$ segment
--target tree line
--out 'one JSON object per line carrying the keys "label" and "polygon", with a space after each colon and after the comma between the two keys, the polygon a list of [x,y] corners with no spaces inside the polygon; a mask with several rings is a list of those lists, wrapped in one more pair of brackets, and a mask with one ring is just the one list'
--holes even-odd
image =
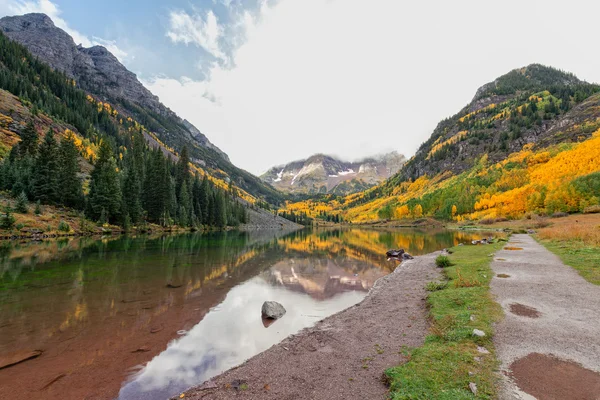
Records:
{"label": "tree line", "polygon": [[137,225],[149,222],[165,226],[178,225],[184,227],[210,226],[215,227],[235,226],[247,222],[247,211],[231,185],[227,191],[215,186],[206,176],[202,179],[190,171],[188,149],[183,149],[177,162],[165,156],[160,149],[150,149],[141,135],[133,135],[130,149],[117,157],[109,140],[101,139],[89,182],[89,190],[84,194],[79,163],[79,153],[73,133],[69,133],[59,142],[50,128],[41,141],[34,125],[31,121],[21,133],[21,141],[14,147],[0,165],[0,189],[12,192],[12,196],[46,204],[64,206],[83,211],[88,218],[103,223],[110,223],[124,226]]}
{"label": "tree line", "polygon": [[[232,186],[227,190],[217,187],[206,177],[202,178],[190,171],[188,149],[184,147],[177,162],[160,150],[150,148],[144,138],[144,128],[133,120],[121,116],[109,107],[99,107],[64,73],[54,70],[31,55],[27,49],[0,33],[0,87],[18,96],[21,101],[32,113],[31,121],[19,133],[22,141],[13,148],[0,165],[0,188],[11,192],[15,197],[45,204],[65,206],[84,211],[87,217],[103,223],[107,222],[124,226],[149,222],[167,226],[175,224],[186,227],[213,226],[218,227],[233,226],[246,222],[247,215],[245,207]],[[80,166],[80,153],[89,149],[78,148],[75,135],[69,133],[59,141],[50,129],[41,140],[34,124],[35,117],[40,112],[73,126],[97,151],[91,159],[94,168],[88,183]]]}

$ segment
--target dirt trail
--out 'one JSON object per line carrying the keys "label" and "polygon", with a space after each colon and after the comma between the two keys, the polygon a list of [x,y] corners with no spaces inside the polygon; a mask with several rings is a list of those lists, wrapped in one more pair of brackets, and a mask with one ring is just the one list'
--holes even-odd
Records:
{"label": "dirt trail", "polygon": [[494,339],[503,374],[499,399],[564,399],[567,392],[570,399],[591,400],[600,400],[600,287],[587,282],[573,269],[563,264],[559,258],[527,235],[513,235],[507,246],[523,250],[502,250],[496,253],[492,266],[496,274],[510,276],[494,278],[491,285],[493,293],[505,311],[506,317],[497,325]]}
{"label": "dirt trail", "polygon": [[[365,300],[353,307],[328,318],[254,357],[239,367],[228,371],[201,386],[185,392],[185,399],[314,399],[386,399],[387,388],[382,381],[383,370],[406,361],[400,352],[403,346],[413,347],[422,345],[429,327],[425,301],[426,293],[424,289],[426,283],[440,277],[434,262],[437,252],[405,262],[393,273],[379,280]],[[285,323],[285,318],[273,324]]]}

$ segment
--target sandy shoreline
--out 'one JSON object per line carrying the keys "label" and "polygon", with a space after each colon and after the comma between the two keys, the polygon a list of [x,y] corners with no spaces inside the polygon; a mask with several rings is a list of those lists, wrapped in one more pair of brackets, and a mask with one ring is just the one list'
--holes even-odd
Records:
{"label": "sandy shoreline", "polygon": [[[368,295],[361,303],[325,319],[255,356],[236,368],[231,369],[199,386],[191,388],[184,392],[186,399],[227,399],[232,398],[259,399],[308,399],[385,398],[388,390],[382,379],[384,370],[407,361],[402,354],[403,347],[421,346],[428,332],[425,284],[440,277],[434,261],[439,252],[434,252],[405,262],[392,273],[380,279]],[[274,323],[285,323],[285,318]],[[179,394],[172,399],[179,399]]]}

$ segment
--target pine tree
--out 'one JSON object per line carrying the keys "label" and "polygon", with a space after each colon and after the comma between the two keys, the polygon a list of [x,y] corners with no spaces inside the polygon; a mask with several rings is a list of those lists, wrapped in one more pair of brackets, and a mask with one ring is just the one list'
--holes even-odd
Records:
{"label": "pine tree", "polygon": [[[179,157],[179,159],[176,165],[175,172],[175,185],[176,183],[175,189],[177,194],[179,194],[184,181],[188,180],[190,174],[189,163],[190,161],[187,147],[184,146]],[[178,196],[178,200],[181,201],[181,200]]]}
{"label": "pine tree", "polygon": [[188,189],[187,180],[183,180],[180,190],[178,198],[179,198],[179,204],[178,215],[179,225],[184,226],[189,226],[194,221],[191,221],[190,215],[192,211],[192,200],[190,191]]}
{"label": "pine tree", "polygon": [[202,216],[202,220],[205,224],[210,225],[212,224],[211,220],[210,211],[211,188],[207,176],[205,175],[203,180],[199,194],[198,202],[200,207]]}
{"label": "pine tree", "polygon": [[59,163],[58,172],[60,187],[59,202],[66,206],[81,209],[84,203],[82,187],[81,181],[78,176],[79,168],[78,151],[74,139],[73,134],[69,133],[66,137],[62,139],[59,148]]}
{"label": "pine tree", "polygon": [[225,205],[225,201],[224,196],[221,190],[217,190],[214,197],[214,226],[221,228],[225,227],[227,224],[226,212]]}
{"label": "pine tree", "polygon": [[99,218],[104,212],[104,219],[108,222],[113,222],[118,221],[121,214],[121,189],[116,164],[111,147],[106,140],[103,140],[100,145],[98,157],[91,175],[90,191],[88,200],[89,214],[92,218]]}
{"label": "pine tree", "polygon": [[35,156],[37,152],[38,142],[39,139],[38,134],[34,125],[33,120],[30,120],[27,125],[25,129],[21,132],[21,141],[18,145],[18,151],[20,156],[23,157],[28,154],[28,155]]}
{"label": "pine tree", "polygon": [[15,207],[16,212],[21,213],[27,213],[28,211],[28,199],[26,194],[24,191],[17,197]]}
{"label": "pine tree", "polygon": [[124,200],[124,210],[132,222],[137,224],[140,221],[143,211],[141,203],[141,188],[139,172],[136,164],[136,160],[133,156],[127,157],[128,165],[126,171],[122,189]]}
{"label": "pine tree", "polygon": [[34,198],[39,200],[43,203],[48,204],[53,204],[57,202],[59,197],[58,180],[58,147],[54,137],[52,130],[49,130],[39,148],[38,154],[34,165],[33,184],[33,194]]}

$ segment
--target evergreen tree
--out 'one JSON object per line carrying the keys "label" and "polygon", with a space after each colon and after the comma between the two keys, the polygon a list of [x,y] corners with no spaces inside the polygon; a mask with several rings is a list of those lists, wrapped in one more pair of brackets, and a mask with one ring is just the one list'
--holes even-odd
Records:
{"label": "evergreen tree", "polygon": [[18,151],[21,158],[27,155],[35,156],[37,152],[38,142],[39,139],[37,131],[34,125],[33,120],[28,122],[25,128],[21,133],[21,141],[18,145]]}
{"label": "evergreen tree", "polygon": [[27,213],[28,211],[28,199],[26,194],[24,191],[17,197],[15,207],[16,212],[21,213]]}
{"label": "evergreen tree", "polygon": [[34,198],[46,204],[53,204],[57,202],[59,197],[58,180],[58,147],[51,129],[46,134],[44,140],[40,146],[37,157],[35,161],[33,178],[32,180],[33,190],[32,190]]}
{"label": "evergreen tree", "polygon": [[84,203],[82,187],[81,181],[77,175],[79,171],[78,151],[72,134],[70,134],[62,139],[59,148],[59,160],[58,173],[60,185],[59,202],[66,206],[81,209]]}
{"label": "evergreen tree", "polygon": [[141,186],[140,182],[139,169],[136,164],[136,160],[133,156],[127,157],[128,165],[125,174],[122,191],[124,199],[124,211],[129,217],[132,222],[137,224],[141,219],[143,211],[141,201]]}
{"label": "evergreen tree", "polygon": [[213,221],[211,220],[210,209],[211,190],[207,175],[205,175],[200,189],[198,200],[199,205],[201,210],[202,220],[206,225],[211,225]]}
{"label": "evergreen tree", "polygon": [[[190,173],[189,164],[190,160],[187,147],[184,146],[179,157],[179,159],[176,165],[175,172],[175,185],[176,193],[179,194],[184,181],[188,180]],[[178,196],[178,200],[181,201],[181,200]]]}
{"label": "evergreen tree", "polygon": [[121,189],[116,164],[111,147],[106,140],[103,140],[100,145],[98,157],[91,175],[90,191],[88,201],[88,214],[93,218],[100,218],[104,212],[104,219],[108,222],[114,222],[118,221],[121,214]]}
{"label": "evergreen tree", "polygon": [[179,204],[178,217],[179,225],[184,226],[189,226],[193,221],[191,220],[192,206],[192,200],[190,191],[188,189],[187,180],[184,179],[180,188],[179,197]]}

